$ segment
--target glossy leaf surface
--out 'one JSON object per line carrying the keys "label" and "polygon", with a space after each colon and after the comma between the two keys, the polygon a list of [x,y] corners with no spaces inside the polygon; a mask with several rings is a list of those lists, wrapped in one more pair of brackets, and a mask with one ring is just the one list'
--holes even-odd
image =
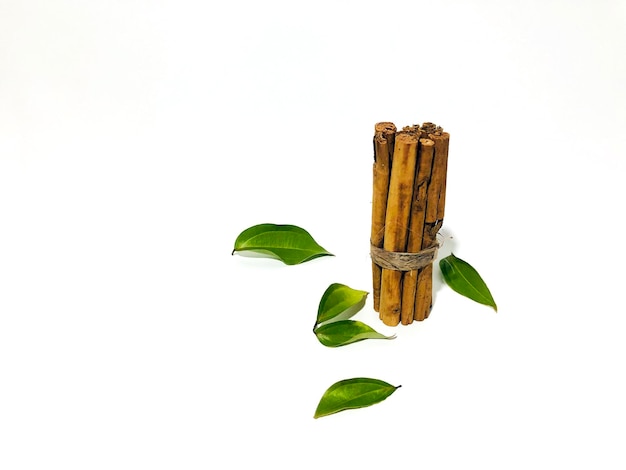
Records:
{"label": "glossy leaf surface", "polygon": [[365,304],[368,293],[366,291],[356,290],[342,284],[334,283],[327,288],[322,297],[319,304],[316,325],[326,322],[332,319],[338,320],[341,319],[347,319],[353,316],[362,309]]}
{"label": "glossy leaf surface", "polygon": [[386,336],[376,331],[366,324],[359,321],[347,320],[342,320],[322,325],[316,328],[314,332],[320,342],[324,345],[330,347],[337,347],[342,346],[367,339],[394,339],[396,336]]}
{"label": "glossy leaf surface", "polygon": [[334,384],[326,390],[321,399],[314,414],[314,418],[326,416],[346,410],[351,409],[355,409],[370,406],[376,404],[384,400],[397,390],[401,386],[394,386],[381,380],[369,378],[354,378],[340,381]]}
{"label": "glossy leaf surface", "polygon": [[319,245],[307,231],[299,227],[293,225],[259,224],[244,230],[236,239],[233,253],[243,251],[252,251],[271,258],[277,259],[288,265],[295,265],[323,256],[333,256]]}
{"label": "glossy leaf surface", "polygon": [[479,303],[492,307],[497,313],[497,306],[488,287],[479,274],[469,263],[452,254],[442,259],[439,263],[444,280],[454,291]]}

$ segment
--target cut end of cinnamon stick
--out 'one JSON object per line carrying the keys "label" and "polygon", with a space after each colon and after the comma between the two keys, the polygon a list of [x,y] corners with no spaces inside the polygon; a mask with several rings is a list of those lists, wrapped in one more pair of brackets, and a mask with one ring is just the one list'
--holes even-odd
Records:
{"label": "cut end of cinnamon stick", "polygon": [[442,127],[430,122],[426,122],[422,124],[421,129],[425,134],[441,135],[443,133],[443,129]]}
{"label": "cut end of cinnamon stick", "polygon": [[415,134],[415,133],[411,131],[407,131],[403,130],[396,133],[395,139],[396,145],[401,144],[415,144],[419,141],[419,136]]}
{"label": "cut end of cinnamon stick", "polygon": [[380,133],[384,134],[394,133],[398,130],[397,129],[394,123],[390,122],[380,122],[375,124],[375,133]]}

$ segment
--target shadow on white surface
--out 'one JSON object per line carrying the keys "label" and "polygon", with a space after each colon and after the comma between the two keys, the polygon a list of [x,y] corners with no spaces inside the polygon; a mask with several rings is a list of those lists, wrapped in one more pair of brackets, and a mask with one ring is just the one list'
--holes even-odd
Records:
{"label": "shadow on white surface", "polygon": [[439,265],[439,261],[444,258],[455,252],[456,248],[458,247],[458,243],[455,237],[457,237],[452,230],[445,225],[445,219],[444,222],[444,226],[439,230],[438,239],[440,246],[437,253],[437,256],[433,264],[433,309],[439,291],[443,288],[447,287],[443,279]]}

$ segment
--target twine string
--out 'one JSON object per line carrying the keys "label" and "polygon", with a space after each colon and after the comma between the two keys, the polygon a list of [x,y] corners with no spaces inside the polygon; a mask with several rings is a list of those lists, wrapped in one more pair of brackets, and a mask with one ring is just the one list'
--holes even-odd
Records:
{"label": "twine string", "polygon": [[431,264],[435,258],[440,244],[436,241],[433,245],[416,253],[400,252],[391,252],[370,244],[370,255],[373,262],[382,268],[398,271],[409,271],[418,270]]}

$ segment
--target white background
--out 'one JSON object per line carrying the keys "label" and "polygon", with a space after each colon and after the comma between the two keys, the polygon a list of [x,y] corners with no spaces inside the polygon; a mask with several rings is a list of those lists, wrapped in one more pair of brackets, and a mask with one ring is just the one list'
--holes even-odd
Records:
{"label": "white background", "polygon": [[[286,1],[0,1],[0,467],[4,469],[130,469],[353,468],[492,469],[565,468],[622,469],[626,467],[625,334],[623,227],[626,167],[626,1],[343,1]],[[435,308],[427,321],[393,329],[381,324],[369,301],[356,318],[398,338],[393,341],[367,341],[334,350],[321,346],[311,332],[321,294],[333,281],[370,291],[369,240],[373,125],[386,119],[402,126],[433,120],[451,133],[443,256],[452,251],[478,268],[498,303],[498,313],[455,294],[436,277]],[[230,256],[234,241],[241,230],[261,222],[300,224],[335,256],[291,267],[269,260]],[[360,376],[378,378],[403,387],[380,405],[313,420],[313,412],[324,390],[337,380]]]}

